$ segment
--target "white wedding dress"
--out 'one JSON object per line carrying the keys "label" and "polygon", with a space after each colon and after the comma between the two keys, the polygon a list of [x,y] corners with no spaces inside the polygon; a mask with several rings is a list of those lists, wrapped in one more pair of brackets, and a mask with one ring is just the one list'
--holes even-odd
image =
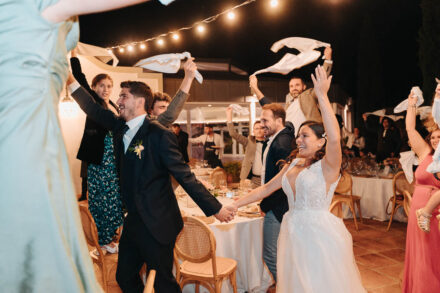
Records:
{"label": "white wedding dress", "polygon": [[[349,293],[366,292],[362,285],[360,275],[354,258],[351,234],[347,230],[342,220],[329,212],[329,207],[338,181],[331,184],[327,193],[320,160],[298,173],[295,183],[296,200],[292,188],[286,176],[282,177],[282,187],[288,198],[289,210],[283,217],[278,241],[277,274],[277,293],[319,293],[323,292],[328,293]],[[294,160],[289,167],[289,171],[296,164],[297,160]]]}

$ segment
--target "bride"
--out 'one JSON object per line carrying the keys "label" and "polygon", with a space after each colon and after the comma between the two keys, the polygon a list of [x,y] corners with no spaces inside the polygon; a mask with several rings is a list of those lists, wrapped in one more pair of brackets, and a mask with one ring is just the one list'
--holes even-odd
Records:
{"label": "bride", "polygon": [[282,187],[288,198],[289,211],[284,215],[278,240],[277,281],[277,292],[345,292],[349,293],[366,292],[362,286],[359,272],[353,256],[352,238],[341,219],[334,216],[328,210],[336,187],[340,177],[342,158],[338,123],[329,101],[327,94],[332,77],[328,77],[322,67],[318,65],[312,78],[324,124],[311,121],[304,122],[300,127],[296,141],[298,148],[292,152],[280,173],[265,185],[254,190],[231,205],[235,209],[260,200]]}

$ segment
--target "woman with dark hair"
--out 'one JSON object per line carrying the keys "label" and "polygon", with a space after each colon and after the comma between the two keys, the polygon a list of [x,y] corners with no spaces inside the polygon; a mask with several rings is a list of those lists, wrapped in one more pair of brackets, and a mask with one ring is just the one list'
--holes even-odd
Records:
{"label": "woman with dark hair", "polygon": [[418,157],[420,164],[415,173],[416,184],[412,198],[410,212],[408,216],[408,220],[406,244],[405,267],[403,282],[403,292],[440,292],[440,233],[437,228],[439,221],[436,216],[439,215],[438,207],[433,206],[429,212],[424,208],[430,200],[440,189],[440,182],[437,178],[439,174],[432,174],[426,170],[433,160],[433,156],[434,150],[438,147],[440,139],[440,129],[433,129],[425,141],[415,128],[416,108],[417,97],[410,93],[408,100],[408,106],[406,120],[406,128],[410,145]]}
{"label": "woman with dark hair", "polygon": [[[88,200],[89,210],[93,217],[97,227],[99,244],[106,250],[111,253],[116,253],[118,250],[115,237],[117,229],[123,224],[123,214],[119,183],[113,147],[113,140],[112,133],[87,116],[84,131],[81,143],[78,151],[77,158],[83,162],[81,167],[83,180],[87,177]],[[90,87],[85,76],[82,71],[80,62],[76,55],[75,50],[72,50],[71,66],[73,75],[76,79],[91,95],[96,103],[118,115],[118,107],[110,99],[113,87],[113,81],[108,74],[102,73],[95,76]],[[82,172],[86,169],[86,175]]]}
{"label": "woman with dark hair", "polygon": [[296,142],[298,147],[287,159],[282,170],[272,180],[235,202],[231,207],[235,209],[266,197],[280,188],[287,194],[290,210],[284,215],[278,240],[278,252],[277,267],[277,292],[365,292],[361,282],[360,275],[355,262],[353,253],[352,238],[341,219],[334,216],[329,210],[334,191],[339,181],[342,157],[339,126],[327,95],[331,80],[326,74],[322,67],[318,66],[312,78],[324,124],[312,121],[307,121],[300,126]]}

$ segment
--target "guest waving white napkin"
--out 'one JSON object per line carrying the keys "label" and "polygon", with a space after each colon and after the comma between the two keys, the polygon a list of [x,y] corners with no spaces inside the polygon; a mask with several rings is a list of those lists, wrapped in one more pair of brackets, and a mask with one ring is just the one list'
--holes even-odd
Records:
{"label": "guest waving white napkin", "polygon": [[[417,98],[416,106],[419,107],[424,102],[422,90],[417,86],[413,86],[411,90],[411,94],[412,92]],[[398,105],[394,108],[394,113],[399,113],[407,110],[408,106],[408,99],[406,99],[403,101]]]}
{"label": "guest waving white napkin", "polygon": [[[176,53],[164,54],[153,56],[139,61],[134,65],[140,67],[159,72],[168,73],[176,73],[180,70],[181,60],[187,58],[191,58],[191,54],[188,52],[181,53]],[[201,84],[203,83],[203,78],[199,71],[196,71],[195,79]]]}
{"label": "guest waving white napkin", "polygon": [[91,56],[95,57],[101,61],[105,63],[110,62],[108,61],[113,60],[113,66],[115,67],[118,63],[119,62],[118,58],[114,55],[112,51],[107,50],[107,49],[87,44],[79,42],[76,49],[78,55],[87,56]]}
{"label": "guest waving white napkin", "polygon": [[317,60],[321,54],[319,51],[313,50],[320,47],[329,47],[330,44],[319,41],[313,39],[297,37],[289,37],[276,42],[272,45],[271,50],[276,53],[283,47],[294,48],[301,52],[297,55],[289,53],[286,53],[280,61],[273,65],[264,69],[256,71],[253,75],[267,72],[280,73],[284,75],[290,72],[295,69],[300,68],[313,62]]}

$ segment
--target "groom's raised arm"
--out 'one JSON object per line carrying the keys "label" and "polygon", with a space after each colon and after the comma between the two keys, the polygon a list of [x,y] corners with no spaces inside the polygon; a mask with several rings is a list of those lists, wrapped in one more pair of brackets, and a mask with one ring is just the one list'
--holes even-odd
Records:
{"label": "groom's raised arm", "polygon": [[81,109],[85,112],[87,116],[108,130],[112,130],[118,127],[122,122],[116,117],[112,111],[103,108],[95,102],[89,92],[82,87],[74,78],[74,77],[70,75],[67,82],[71,95],[79,105]]}

